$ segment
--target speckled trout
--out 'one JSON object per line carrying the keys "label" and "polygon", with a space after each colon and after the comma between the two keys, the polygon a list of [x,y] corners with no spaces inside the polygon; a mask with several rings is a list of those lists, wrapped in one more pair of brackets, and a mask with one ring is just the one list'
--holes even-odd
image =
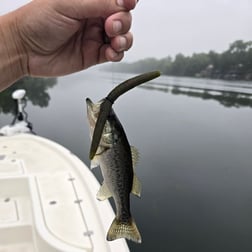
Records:
{"label": "speckled trout", "polygon": [[[125,132],[120,122],[112,108],[111,109],[105,123],[97,150],[91,162],[91,168],[98,166],[100,166],[104,180],[102,185],[97,194],[97,199],[102,200],[108,199],[109,197],[113,197],[116,208],[116,216],[109,229],[107,235],[107,240],[111,241],[120,238],[125,238],[141,244],[141,237],[130,210],[130,192],[140,197],[141,185],[135,174],[135,170],[134,170],[138,157],[137,150],[129,145]],[[91,139],[92,139],[94,130],[101,105],[104,101],[104,99],[99,102],[94,104],[89,98],[86,99],[87,107],[87,112],[90,129]]]}

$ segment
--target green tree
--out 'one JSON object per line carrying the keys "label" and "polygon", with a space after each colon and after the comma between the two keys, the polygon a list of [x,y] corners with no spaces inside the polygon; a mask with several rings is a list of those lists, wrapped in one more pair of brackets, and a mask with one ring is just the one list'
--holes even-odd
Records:
{"label": "green tree", "polygon": [[184,76],[185,74],[188,63],[188,62],[187,58],[182,54],[180,53],[175,56],[175,59],[171,67],[171,74],[177,76]]}
{"label": "green tree", "polygon": [[243,79],[252,80],[252,41],[245,42],[242,40],[237,40],[230,44],[228,49],[222,53],[217,53],[213,51],[209,51],[209,53],[195,53],[191,56],[185,56],[180,53],[176,55],[174,59],[168,56],[162,59],[158,60],[154,58],[148,58],[130,64],[122,63],[113,68],[114,71],[129,72],[138,73],[150,71],[158,69],[164,74],[178,76],[199,76],[211,78],[220,78]]}

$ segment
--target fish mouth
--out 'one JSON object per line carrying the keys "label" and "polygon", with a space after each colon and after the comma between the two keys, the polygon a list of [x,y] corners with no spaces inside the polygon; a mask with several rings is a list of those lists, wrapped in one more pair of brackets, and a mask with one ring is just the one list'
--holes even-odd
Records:
{"label": "fish mouth", "polygon": [[90,98],[86,98],[87,112],[87,116],[91,127],[94,128],[100,111],[100,106],[102,102],[103,101],[101,101],[97,103],[93,103],[91,99]]}
{"label": "fish mouth", "polygon": [[91,127],[93,128],[95,125],[96,121],[94,117],[93,106],[94,105],[92,101],[90,100],[92,99],[86,98],[87,111],[87,115],[90,126]]}
{"label": "fish mouth", "polygon": [[91,99],[90,98],[86,98],[86,100],[87,108],[94,112],[95,113],[99,112],[101,104],[104,102],[104,99],[103,99],[96,103],[93,103]]}
{"label": "fish mouth", "polygon": [[87,98],[86,97],[87,112],[88,117],[92,118],[90,117],[95,118],[96,116],[96,112],[97,108],[96,110],[96,105],[93,103],[91,99]]}
{"label": "fish mouth", "polygon": [[93,104],[94,103],[90,100],[92,99],[86,98],[86,102],[87,106],[91,108]]}

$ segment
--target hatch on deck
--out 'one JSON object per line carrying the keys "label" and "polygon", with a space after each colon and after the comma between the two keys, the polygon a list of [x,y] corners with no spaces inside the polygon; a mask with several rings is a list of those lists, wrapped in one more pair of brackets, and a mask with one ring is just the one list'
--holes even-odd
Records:
{"label": "hatch on deck", "polygon": [[74,183],[70,174],[66,173],[58,174],[52,175],[44,175],[36,176],[36,180],[41,203],[41,207],[43,212],[45,223],[49,232],[58,239],[65,243],[74,246],[88,249],[92,250],[92,245],[90,237],[83,235],[89,232],[86,223],[84,216],[83,210],[80,204],[80,200],[78,197],[78,193],[75,188]]}

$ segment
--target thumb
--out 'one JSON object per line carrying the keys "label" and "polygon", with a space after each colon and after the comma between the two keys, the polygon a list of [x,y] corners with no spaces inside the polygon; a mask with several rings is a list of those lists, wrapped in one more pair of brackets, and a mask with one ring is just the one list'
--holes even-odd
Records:
{"label": "thumb", "polygon": [[73,1],[65,0],[60,0],[56,1],[53,1],[54,8],[61,13],[69,17],[77,19],[103,17],[105,18],[114,13],[121,11],[129,11],[135,8],[137,1],[138,0],[80,0],[71,0]]}

